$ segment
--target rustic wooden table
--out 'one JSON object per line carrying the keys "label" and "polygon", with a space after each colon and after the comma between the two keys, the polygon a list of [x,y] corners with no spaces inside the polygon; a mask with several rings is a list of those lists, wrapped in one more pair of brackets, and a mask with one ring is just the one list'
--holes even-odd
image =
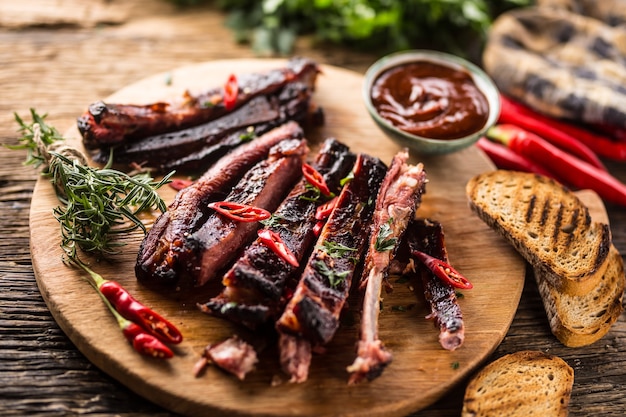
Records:
{"label": "rustic wooden table", "polygon": [[[254,57],[248,46],[237,45],[223,23],[223,15],[209,7],[191,10],[178,10],[167,1],[153,0],[114,1],[46,0],[0,2],[0,143],[16,144],[16,128],[13,112],[26,116],[30,107],[49,113],[48,121],[62,131],[69,129],[86,105],[146,76],[183,65],[216,59]],[[55,323],[36,285],[29,250],[29,208],[37,172],[22,165],[24,154],[0,148],[0,411],[0,415],[138,415],[169,416],[173,414],[143,399],[86,360]],[[607,336],[591,346],[574,349],[564,348],[551,334],[533,278],[528,276],[519,308],[508,334],[492,358],[523,349],[536,349],[561,356],[575,369],[575,381],[570,410],[570,416],[622,416],[626,407],[626,320],[623,315]],[[376,56],[329,48],[316,48],[305,39],[298,43],[295,53],[309,56],[321,62],[363,72]],[[416,416],[458,416],[464,388],[463,382],[453,392]],[[607,205],[615,246],[626,255],[626,211],[620,207]],[[626,164],[607,162],[610,171],[626,182]]]}

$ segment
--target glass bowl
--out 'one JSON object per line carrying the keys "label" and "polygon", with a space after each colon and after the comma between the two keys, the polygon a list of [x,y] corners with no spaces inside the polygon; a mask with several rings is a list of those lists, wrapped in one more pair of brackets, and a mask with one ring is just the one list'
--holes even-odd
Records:
{"label": "glass bowl", "polygon": [[[391,54],[383,57],[370,66],[366,73],[362,91],[367,111],[375,122],[386,135],[400,145],[421,154],[427,155],[451,153],[472,145],[497,121],[500,111],[499,91],[494,83],[488,75],[476,65],[460,57],[442,52],[426,50],[411,50]],[[380,115],[373,103],[371,93],[373,85],[380,75],[391,68],[406,64],[426,61],[453,69],[464,71],[469,74],[476,87],[482,92],[486,99],[488,106],[487,121],[477,130],[465,136],[451,139],[440,139],[421,136],[410,133],[395,126],[388,120]]]}

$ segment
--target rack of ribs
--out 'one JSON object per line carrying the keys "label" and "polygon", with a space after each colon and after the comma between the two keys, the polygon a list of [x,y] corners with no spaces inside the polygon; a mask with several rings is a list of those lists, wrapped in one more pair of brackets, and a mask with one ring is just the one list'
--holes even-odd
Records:
{"label": "rack of ribs", "polygon": [[376,208],[373,217],[373,225],[363,271],[360,282],[360,288],[365,288],[363,299],[360,334],[356,359],[347,369],[350,374],[349,383],[357,383],[366,378],[371,380],[379,376],[392,359],[391,353],[386,350],[378,335],[378,322],[382,286],[387,277],[391,262],[399,246],[408,225],[420,204],[422,195],[425,191],[426,175],[422,164],[412,165],[407,164],[408,153],[405,149],[395,156],[385,177],[376,201]]}
{"label": "rack of ribs", "polygon": [[[278,318],[292,289],[296,273],[302,269],[288,263],[258,239],[249,246],[223,277],[224,289],[220,294],[201,306],[201,310],[210,314],[224,317],[254,329]],[[270,222],[265,223],[266,228],[280,235],[286,246],[300,263],[309,252],[316,238],[315,229],[317,224],[316,211],[324,203],[324,199],[316,198],[315,192],[308,184],[307,180],[303,178],[294,188],[273,214]],[[332,138],[326,140],[317,155],[312,165],[323,177],[330,190],[337,195],[341,187],[341,180],[347,176],[353,167],[356,157],[346,146]]]}
{"label": "rack of ribs", "polygon": [[182,190],[178,193],[166,212],[159,216],[141,244],[135,267],[135,272],[138,279],[147,284],[162,284],[172,286],[178,285],[182,269],[180,259],[184,254],[185,241],[204,224],[213,212],[207,207],[210,202],[223,199],[232,187],[256,164],[266,158],[273,147],[286,140],[303,138],[303,131],[297,123],[289,122],[272,130],[258,138],[237,148],[222,158],[190,186]]}
{"label": "rack of ribs", "polygon": [[222,98],[223,92],[220,86],[194,96],[186,91],[181,100],[166,102],[159,102],[142,105],[107,103],[100,101],[91,104],[82,116],[78,117],[77,124],[86,148],[91,149],[110,146],[168,132],[172,132],[218,119],[234,109],[238,108],[258,96],[274,94],[290,83],[302,83],[313,88],[319,69],[314,61],[304,58],[291,58],[284,67],[268,71],[238,75],[237,94],[233,109],[227,109]]}
{"label": "rack of ribs", "polygon": [[280,352],[283,370],[292,375],[292,381],[301,382],[307,379],[311,346],[326,344],[331,340],[339,326],[339,316],[347,298],[356,269],[362,259],[370,229],[370,222],[374,208],[370,198],[376,195],[386,171],[386,167],[379,159],[363,154],[359,154],[353,170],[353,179],[344,186],[334,208],[322,230],[312,253],[307,262],[293,295],[275,326],[280,334],[280,348],[287,349]]}

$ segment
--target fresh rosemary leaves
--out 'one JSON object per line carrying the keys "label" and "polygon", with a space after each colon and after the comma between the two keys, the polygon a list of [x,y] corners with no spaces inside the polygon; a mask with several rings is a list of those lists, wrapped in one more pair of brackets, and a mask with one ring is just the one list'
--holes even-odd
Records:
{"label": "fresh rosemary leaves", "polygon": [[21,144],[11,148],[28,150],[26,164],[38,166],[43,166],[42,174],[49,177],[62,204],[54,209],[54,214],[61,226],[62,241],[61,245],[69,259],[77,259],[77,248],[98,255],[114,255],[124,243],[113,237],[140,228],[145,232],[145,227],[137,215],[142,211],[156,209],[162,212],[166,211],[166,206],[156,190],[168,182],[173,172],[159,181],[155,181],[146,173],[130,175],[107,166],[102,169],[88,166],[60,151],[56,152],[50,147],[63,139],[56,129],[46,124],[44,118],[31,109],[32,124],[26,124],[19,116],[15,115],[23,136],[20,140]]}

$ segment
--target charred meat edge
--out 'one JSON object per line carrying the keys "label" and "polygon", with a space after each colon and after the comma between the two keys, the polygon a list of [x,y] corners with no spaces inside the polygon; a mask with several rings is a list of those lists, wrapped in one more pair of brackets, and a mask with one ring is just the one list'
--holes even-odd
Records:
{"label": "charred meat edge", "polygon": [[392,361],[392,355],[385,348],[378,335],[378,321],[382,286],[387,277],[391,261],[397,250],[408,225],[420,204],[422,195],[425,191],[426,175],[422,164],[412,165],[407,164],[408,150],[403,150],[394,157],[377,198],[368,250],[360,283],[361,288],[366,287],[363,299],[359,341],[357,351],[357,357],[347,369],[350,374],[349,383],[354,384],[366,379],[371,380],[381,375],[384,369]]}
{"label": "charred meat edge", "polygon": [[135,268],[136,277],[145,283],[152,284],[176,285],[178,281],[178,257],[187,236],[197,230],[204,222],[211,211],[207,205],[224,197],[233,185],[253,166],[266,157],[272,147],[284,140],[303,138],[303,132],[299,125],[293,121],[276,128],[254,140],[239,147],[222,158],[190,186],[180,191],[176,196],[166,212],[159,216],[141,243]]}
{"label": "charred meat edge", "polygon": [[[386,171],[386,167],[379,159],[360,153],[353,170],[354,177],[342,190],[335,207],[323,228],[294,293],[276,325],[278,332],[295,336],[292,346],[299,346],[293,352],[306,351],[303,347],[309,344],[313,346],[325,344],[331,340],[339,325],[339,316],[347,298],[355,271],[362,258],[369,233],[369,226],[374,207],[371,201],[371,196],[376,195]],[[290,364],[298,363],[301,369],[306,358],[290,356],[287,352],[281,352],[283,370],[287,372],[294,367]],[[351,250],[336,252],[329,249],[340,245]],[[299,378],[291,378],[299,382],[307,378],[305,373]]]}
{"label": "charred meat edge", "polygon": [[[282,311],[287,295],[283,294],[287,284],[294,281],[295,275],[299,269],[288,263],[257,239],[245,251],[223,277],[222,281],[225,287],[220,294],[201,306],[203,312],[224,317],[253,329],[277,317]],[[273,214],[273,220],[265,226],[279,235],[300,263],[315,241],[316,209],[326,201],[321,198],[315,198],[315,191],[310,188],[306,179],[302,179],[294,188]],[[348,147],[331,137],[326,140],[315,158],[313,165],[323,176],[331,191],[338,195],[341,180],[348,175],[355,163],[356,155],[350,151]]]}
{"label": "charred meat edge", "polygon": [[[174,131],[203,123],[220,117],[228,112],[221,101],[223,86],[220,86],[195,96],[186,91],[181,101],[159,102],[143,105],[106,103],[99,101],[90,105],[85,113],[79,117],[77,122],[85,147],[91,148],[134,140],[144,137]],[[235,108],[239,107],[254,97],[272,93],[289,83],[299,81],[313,86],[319,69],[317,63],[305,58],[291,58],[284,67],[262,73],[238,74],[238,91]]]}
{"label": "charred meat edge", "polygon": [[215,162],[227,152],[253,138],[262,135],[271,129],[288,121],[307,122],[313,86],[307,86],[302,83],[291,83],[274,94],[255,97],[237,109],[228,113],[217,119],[195,126],[171,132],[150,136],[116,146],[113,153],[106,147],[102,147],[94,156],[94,160],[101,163],[107,163],[112,154],[115,164],[128,164],[132,163],[161,172],[173,170],[182,171],[197,171]]}
{"label": "charred meat edge", "polygon": [[[183,275],[191,277],[195,286],[202,286],[212,279],[233,260],[239,250],[252,241],[260,225],[260,222],[240,222],[229,219],[218,213],[212,213],[199,228],[185,239],[180,255]],[[249,170],[224,200],[257,207],[273,212],[301,176],[302,164],[308,150],[306,139],[283,141],[273,147],[268,158],[258,163]]]}
{"label": "charred meat edge", "polygon": [[[426,318],[434,319],[435,325],[440,329],[439,339],[441,346],[447,350],[454,350],[463,344],[464,336],[464,325],[462,312],[458,302],[455,288],[439,279],[427,268],[417,261],[415,264],[416,272],[423,285],[425,299],[430,304],[431,312]],[[415,219],[409,226],[406,238],[411,251],[418,250],[443,261],[449,263],[445,242],[443,227],[439,222],[427,219]]]}

